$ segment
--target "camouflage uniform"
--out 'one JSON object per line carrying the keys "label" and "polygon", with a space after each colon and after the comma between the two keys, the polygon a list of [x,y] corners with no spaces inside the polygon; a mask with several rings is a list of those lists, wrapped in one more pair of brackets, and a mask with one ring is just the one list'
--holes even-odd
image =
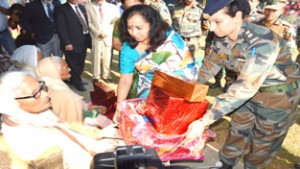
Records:
{"label": "camouflage uniform", "polygon": [[260,21],[263,17],[264,19],[264,15],[256,10],[255,11],[251,11],[249,15],[246,20],[246,21],[251,22],[256,22]]}
{"label": "camouflage uniform", "polygon": [[182,3],[175,6],[175,7],[172,14],[173,24],[175,31],[179,33],[187,44],[189,48],[193,55],[194,56],[195,56],[195,52],[199,49],[200,45],[199,41],[202,33],[201,28],[201,21],[200,21],[202,13],[202,9],[198,6],[196,5],[190,6],[186,6]]}
{"label": "camouflage uniform", "polygon": [[215,103],[202,119],[209,124],[211,124],[229,113],[234,112],[231,116],[231,125],[228,137],[224,146],[220,153],[220,159],[230,165],[234,165],[238,162],[249,146],[251,149],[244,157],[245,168],[265,168],[272,160],[279,150],[290,126],[293,124],[293,120],[300,98],[300,77],[299,66],[292,60],[292,56],[285,40],[269,29],[248,22],[244,22],[242,26],[235,47],[230,46],[228,37],[222,38],[215,38],[213,42],[211,54],[204,58],[203,65],[199,72],[199,81],[204,83],[215,76],[223,66],[237,73],[237,80],[229,88],[227,92],[216,97]]}
{"label": "camouflage uniform", "polygon": [[[236,81],[237,76],[235,72],[230,70],[230,69],[225,68],[226,75],[225,78],[226,83],[225,84],[223,90],[223,92],[226,92],[230,85]],[[208,32],[208,33],[205,40],[205,56],[207,56],[210,52],[211,47],[213,40],[215,36],[216,35],[212,32]],[[216,74],[215,79],[215,83],[209,87],[212,89],[216,88],[221,87],[221,80],[223,76],[223,69],[222,69]]]}
{"label": "camouflage uniform", "polygon": [[279,19],[275,22],[272,24],[267,24],[264,19],[263,19],[258,22],[256,22],[256,24],[270,28],[272,30],[278,34],[282,37],[287,41],[290,48],[292,49],[294,46],[294,28],[287,22],[280,19]]}
{"label": "camouflage uniform", "polygon": [[158,11],[163,21],[170,21],[168,22],[172,23],[171,15],[169,10],[164,1],[151,1],[149,5]]}

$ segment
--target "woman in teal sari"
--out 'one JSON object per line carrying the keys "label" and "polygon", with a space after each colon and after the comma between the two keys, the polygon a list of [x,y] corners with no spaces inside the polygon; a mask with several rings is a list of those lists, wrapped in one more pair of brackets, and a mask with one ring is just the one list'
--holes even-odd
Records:
{"label": "woman in teal sari", "polygon": [[120,71],[121,75],[117,90],[118,102],[124,101],[128,98],[148,98],[149,92],[153,76],[155,70],[159,70],[168,73],[187,79],[194,80],[197,75],[197,68],[193,58],[181,36],[170,28],[169,28],[168,24],[161,20],[158,12],[151,7],[146,5],[135,5],[124,12],[122,16],[120,26],[119,28],[123,45],[120,57]]}

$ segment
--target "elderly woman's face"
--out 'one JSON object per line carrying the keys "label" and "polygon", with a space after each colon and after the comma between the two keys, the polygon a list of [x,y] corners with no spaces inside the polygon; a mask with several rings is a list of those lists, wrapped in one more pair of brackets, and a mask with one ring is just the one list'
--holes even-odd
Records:
{"label": "elderly woman's face", "polygon": [[69,72],[70,72],[70,68],[69,68],[67,63],[63,60],[61,60],[61,71],[60,72],[61,80],[65,80],[70,78],[71,76]]}
{"label": "elderly woman's face", "polygon": [[150,39],[149,35],[150,29],[150,23],[145,20],[140,14],[135,14],[129,18],[128,19],[127,25],[128,29],[128,33],[138,42],[144,43],[145,44],[149,44]]}
{"label": "elderly woman's face", "polygon": [[38,114],[50,108],[50,100],[46,92],[42,90],[43,85],[30,76],[26,76],[22,82],[19,89],[21,91],[19,95],[15,97],[18,102],[20,108],[27,112],[35,114]]}

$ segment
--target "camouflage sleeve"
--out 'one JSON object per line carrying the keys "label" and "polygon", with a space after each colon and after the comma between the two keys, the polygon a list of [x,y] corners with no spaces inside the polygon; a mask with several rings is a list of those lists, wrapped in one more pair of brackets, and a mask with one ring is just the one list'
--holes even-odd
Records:
{"label": "camouflage sleeve", "polygon": [[231,85],[226,93],[217,96],[215,102],[212,107],[205,115],[203,118],[209,125],[221,118],[225,115],[232,112],[238,108],[243,104],[254,96],[257,92],[267,77],[268,73],[273,71],[275,62],[280,49],[276,46],[273,41],[267,41],[256,43],[247,51],[247,55],[244,66],[242,68],[236,82]]}
{"label": "camouflage sleeve", "polygon": [[204,57],[201,68],[200,68],[198,77],[198,81],[202,83],[206,83],[207,82],[211,79],[219,72],[222,67],[218,54],[216,54],[213,50],[208,57]]}
{"label": "camouflage sleeve", "polygon": [[162,2],[158,5],[160,5],[159,12],[162,19],[167,22],[171,25],[172,25],[172,21],[170,12],[168,8],[164,2]]}
{"label": "camouflage sleeve", "polygon": [[285,24],[285,28],[286,30],[283,36],[283,38],[287,41],[293,41],[295,36],[295,29],[291,26],[286,26]]}

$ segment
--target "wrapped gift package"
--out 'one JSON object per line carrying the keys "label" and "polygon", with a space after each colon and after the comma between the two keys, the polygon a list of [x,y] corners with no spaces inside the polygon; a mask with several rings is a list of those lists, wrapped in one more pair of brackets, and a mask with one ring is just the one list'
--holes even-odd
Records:
{"label": "wrapped gift package", "polygon": [[[205,131],[198,137],[188,144],[183,144],[185,137],[185,133],[182,134],[170,135],[159,133],[155,128],[153,122],[146,115],[148,111],[156,111],[156,108],[151,104],[153,103],[148,103],[146,99],[132,99],[124,101],[120,104],[121,108],[121,117],[119,125],[120,130],[125,141],[129,145],[139,144],[149,148],[154,148],[157,152],[159,156],[162,161],[179,160],[203,160],[204,158],[203,149],[208,138],[215,137],[215,134],[211,132]],[[178,119],[172,119],[176,121]]]}
{"label": "wrapped gift package", "polygon": [[201,102],[190,102],[178,97],[172,97],[170,93],[166,92],[159,88],[152,88],[149,96],[147,101],[148,105],[147,104],[148,109],[144,113],[152,123],[157,131],[157,132],[170,135],[176,135],[185,133],[190,123],[202,117],[208,108],[209,102],[205,100]]}
{"label": "wrapped gift package", "polygon": [[101,82],[95,82],[97,83],[93,83],[94,87],[94,91],[91,91],[90,94],[91,101],[93,105],[102,105],[107,107],[107,113],[105,114],[110,114],[115,112],[115,102],[117,101],[117,97],[114,89],[109,86],[105,83]]}
{"label": "wrapped gift package", "polygon": [[[208,86],[195,81],[189,81],[181,79],[182,78],[172,76],[157,70],[156,70],[153,78],[151,88],[157,88],[157,87],[171,94],[176,97],[185,99],[186,100],[190,102],[200,102],[204,101],[207,94],[209,88]],[[151,96],[151,92],[154,90],[150,90],[150,94]]]}
{"label": "wrapped gift package", "polygon": [[98,97],[102,97],[104,99],[108,99],[113,97],[117,94],[115,94],[115,90],[105,83],[103,82],[95,82],[93,83],[94,89],[94,91],[98,91],[97,92],[100,96]]}

